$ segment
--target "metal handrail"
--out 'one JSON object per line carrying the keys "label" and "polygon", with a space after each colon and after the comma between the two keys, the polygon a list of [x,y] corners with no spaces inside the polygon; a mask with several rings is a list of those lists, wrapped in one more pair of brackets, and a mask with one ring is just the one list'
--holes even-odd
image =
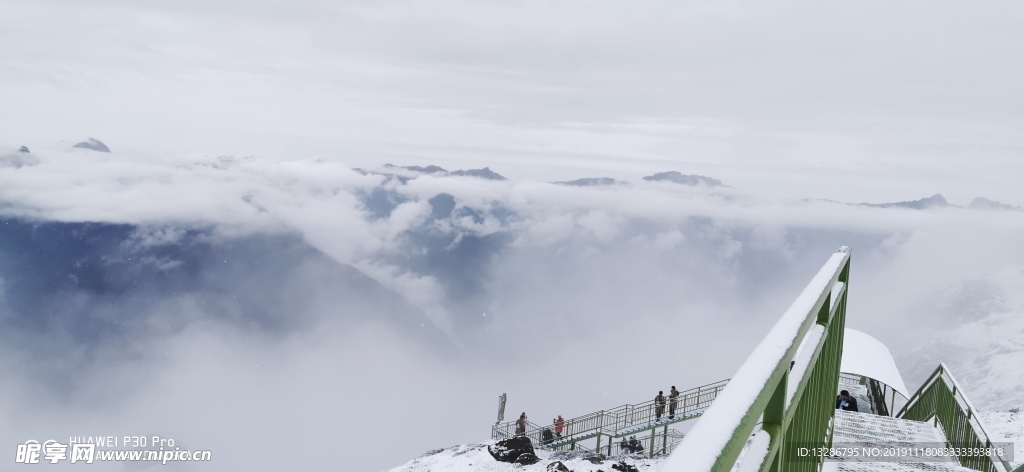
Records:
{"label": "metal handrail", "polygon": [[[835,413],[833,400],[839,379],[850,268],[850,248],[842,247],[829,259],[759,345],[754,350],[719,397],[663,466],[665,472],[727,472],[733,469],[741,452],[760,421],[762,430],[769,434],[765,454],[756,454],[760,461],[751,470],[816,471],[820,461],[786,461],[797,443],[826,446],[830,440],[828,432]],[[790,396],[790,369],[814,325],[818,325],[814,342],[803,348],[812,350],[801,354],[801,368],[793,373],[800,376],[794,380],[795,392]]]}
{"label": "metal handrail", "polygon": [[880,382],[874,379],[869,379],[867,383],[868,396],[872,404],[872,408],[875,413],[882,416],[890,416],[889,406],[886,403],[883,391]]}
{"label": "metal handrail", "polygon": [[[572,442],[572,439],[580,437],[589,438],[599,434],[613,437],[662,426],[695,417],[707,409],[730,380],[726,379],[679,392],[675,419],[668,419],[671,401],[666,394],[665,410],[660,420],[657,419],[655,400],[649,400],[641,403],[620,405],[609,410],[604,410],[566,419],[562,437],[556,440],[554,444],[561,446]],[[527,421],[525,435],[538,444],[542,443],[542,430],[547,429],[554,431],[553,425],[538,425]],[[515,429],[515,421],[497,424],[492,427],[492,439],[500,439],[513,436]]]}
{"label": "metal handrail", "polygon": [[[942,424],[948,443],[957,447],[992,447],[992,442],[980,418],[973,414],[976,410],[945,363],[941,363],[917,390],[895,417],[923,421],[934,418],[937,423]],[[959,459],[962,466],[985,472],[1011,472],[1012,466],[1000,458],[989,456],[974,456],[964,459]],[[1002,471],[994,464],[1002,464]]]}
{"label": "metal handrail", "polygon": [[[648,436],[638,437],[637,440],[643,448],[642,454],[650,457],[670,454],[681,441],[685,435],[677,430],[671,428],[670,430],[658,432],[653,436]],[[609,456],[618,455],[623,454],[621,447],[621,441],[611,441],[602,447]],[[631,435],[628,433],[611,439],[625,439]]]}

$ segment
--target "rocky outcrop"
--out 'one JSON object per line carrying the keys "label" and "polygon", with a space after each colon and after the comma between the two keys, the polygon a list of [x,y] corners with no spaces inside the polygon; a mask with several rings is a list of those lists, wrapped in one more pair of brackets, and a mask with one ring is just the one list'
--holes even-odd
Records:
{"label": "rocky outcrop", "polygon": [[619,463],[612,465],[612,469],[622,472],[640,472],[635,466],[628,464],[624,461],[620,461]]}
{"label": "rocky outcrop", "polygon": [[546,472],[571,472],[561,461],[556,461],[547,465]]}
{"label": "rocky outcrop", "polygon": [[528,455],[521,460],[528,461],[527,465],[535,463],[539,461],[536,455],[530,439],[522,436],[510,438],[498,441],[496,444],[488,447],[488,451],[492,457],[499,462],[516,463],[524,464],[519,461],[521,456]]}
{"label": "rocky outcrop", "polygon": [[521,465],[530,465],[538,463],[541,460],[533,453],[529,452],[525,452],[520,455],[515,459],[514,463]]}

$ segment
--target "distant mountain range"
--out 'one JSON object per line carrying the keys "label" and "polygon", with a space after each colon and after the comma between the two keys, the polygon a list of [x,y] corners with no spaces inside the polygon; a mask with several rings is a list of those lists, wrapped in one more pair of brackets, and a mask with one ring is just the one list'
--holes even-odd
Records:
{"label": "distant mountain range", "polygon": [[[298,234],[214,238],[209,230],[171,227],[154,228],[123,224],[55,222],[0,217],[0,301],[0,316],[10,336],[30,337],[62,332],[86,346],[129,337],[171,307],[184,306],[195,317],[242,317],[244,325],[270,333],[286,334],[315,321],[306,315],[313,313],[329,313],[333,320],[351,325],[382,321],[397,334],[444,352],[452,348],[451,342],[422,311],[353,266],[336,262],[311,246]],[[183,327],[184,321],[164,327],[172,332]]]}
{"label": "distant mountain range", "polygon": [[980,197],[973,200],[968,206],[964,207],[949,203],[940,193],[933,196],[916,200],[884,203],[848,203],[831,200],[823,200],[832,203],[841,203],[846,205],[859,206],[878,208],[905,208],[917,210],[924,210],[934,208],[964,208],[994,210],[1001,210],[1024,211],[1021,207],[1010,205]]}
{"label": "distant mountain range", "polygon": [[429,165],[425,167],[417,166],[397,166],[389,163],[384,165],[384,168],[389,170],[402,169],[419,173],[458,176],[463,176],[476,177],[491,180],[503,181],[508,179],[486,167],[479,169],[473,169],[449,171],[436,165]]}
{"label": "distant mountain range", "polygon": [[[498,181],[508,180],[507,178],[489,168],[459,170],[451,171],[436,165],[419,166],[415,165],[401,166],[388,163],[383,166],[383,170],[371,170],[356,168],[355,170],[364,174],[373,174],[384,175],[395,178],[404,183],[420,174],[447,176],[466,176]],[[661,182],[669,182],[683,185],[717,187],[725,185],[720,180],[700,175],[684,174],[678,171],[666,171],[643,177],[644,181]],[[582,178],[569,181],[557,181],[553,184],[581,187],[606,186],[625,184],[629,182],[609,177],[595,177],[591,178]]]}
{"label": "distant mountain range", "polygon": [[970,208],[987,209],[992,209],[1011,210],[1020,211],[1024,210],[1020,207],[1002,203],[997,201],[990,200],[979,196],[978,198],[974,199],[969,206]]}
{"label": "distant mountain range", "polygon": [[617,180],[613,178],[605,177],[600,177],[596,178],[583,178],[570,181],[558,181],[553,183],[561,185],[575,186],[579,187],[600,186],[623,184],[625,182]]}
{"label": "distant mountain range", "polygon": [[720,180],[704,176],[683,174],[677,171],[667,171],[658,173],[648,176],[642,178],[647,181],[664,181],[693,186],[704,185],[711,187],[724,185]]}
{"label": "distant mountain range", "polygon": [[[700,175],[684,174],[678,171],[666,171],[643,177],[643,180],[655,182],[669,182],[683,185],[694,186],[702,186],[715,187],[724,186],[720,180]],[[616,185],[625,184],[628,182],[608,177],[597,177],[595,178],[584,178],[568,181],[558,181],[553,183],[563,185],[582,187]]]}
{"label": "distant mountain range", "polygon": [[[507,181],[506,177],[486,167],[478,169],[462,169],[451,171],[436,165],[419,166],[415,165],[403,166],[386,163],[382,170],[352,169],[363,174],[384,175],[404,183],[421,175],[458,176],[479,178],[497,181]],[[905,208],[917,210],[936,208],[969,208],[973,209],[1023,211],[1024,208],[981,197],[976,198],[966,207],[950,204],[940,193],[929,197],[907,201],[879,203],[850,203],[827,200],[823,201],[848,205],[878,208]],[[685,174],[678,171],[665,171],[642,177],[644,181],[655,182],[667,182],[690,186],[725,187],[721,180],[701,175]],[[18,153],[0,156],[0,167],[18,167],[35,165],[40,161],[33,156],[27,147],[21,146]],[[609,177],[593,177],[564,181],[551,182],[560,185],[579,187],[589,187],[623,185],[629,182]],[[98,139],[91,138],[73,145],[77,148],[110,153],[109,147]]]}

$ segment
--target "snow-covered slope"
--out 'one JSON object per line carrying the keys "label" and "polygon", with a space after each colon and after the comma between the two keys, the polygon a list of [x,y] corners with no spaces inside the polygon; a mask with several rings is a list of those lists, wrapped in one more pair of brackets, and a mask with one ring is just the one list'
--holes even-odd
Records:
{"label": "snow-covered slope", "polygon": [[994,442],[1012,442],[1015,446],[1012,463],[1016,468],[1024,463],[1024,406],[1001,411],[990,411],[980,412],[978,415]]}
{"label": "snow-covered slope", "polygon": [[982,279],[964,281],[948,289],[927,307],[925,318],[918,318],[918,327],[928,332],[928,336],[916,349],[903,352],[901,357],[908,361],[904,372],[908,378],[908,387],[913,389],[941,362],[946,363],[963,386],[974,404],[984,410],[1005,410],[1019,405],[1024,382],[1024,330],[1024,268],[1019,267],[1000,272]]}
{"label": "snow-covered slope", "polygon": [[448,448],[429,451],[424,455],[398,467],[389,470],[388,472],[546,472],[548,465],[560,460],[569,470],[576,472],[595,472],[599,470],[614,472],[612,465],[622,461],[635,467],[641,472],[655,472],[659,470],[663,459],[659,458],[652,459],[631,457],[612,457],[604,459],[602,463],[595,463],[584,458],[584,454],[577,452],[553,452],[537,449],[536,453],[541,460],[536,464],[525,466],[496,461],[489,453],[487,447],[494,444],[494,440],[472,444],[455,446]]}

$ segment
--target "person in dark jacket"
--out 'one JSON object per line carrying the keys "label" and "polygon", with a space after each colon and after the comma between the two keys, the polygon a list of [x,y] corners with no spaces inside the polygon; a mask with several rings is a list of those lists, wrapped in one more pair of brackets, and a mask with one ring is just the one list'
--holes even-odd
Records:
{"label": "person in dark jacket", "polygon": [[551,444],[555,439],[554,435],[549,427],[542,430],[542,439],[543,437],[542,443],[545,445]]}
{"label": "person in dark jacket", "polygon": [[636,438],[634,434],[629,441],[629,445],[630,453],[638,453],[643,451],[643,447],[641,443]]}
{"label": "person in dark jacket", "polygon": [[626,454],[632,451],[630,445],[625,437],[624,436],[619,444],[620,450],[620,454]]}
{"label": "person in dark jacket", "polygon": [[859,412],[856,399],[849,395],[849,392],[846,390],[842,390],[837,398],[836,405],[836,409],[847,411]]}

